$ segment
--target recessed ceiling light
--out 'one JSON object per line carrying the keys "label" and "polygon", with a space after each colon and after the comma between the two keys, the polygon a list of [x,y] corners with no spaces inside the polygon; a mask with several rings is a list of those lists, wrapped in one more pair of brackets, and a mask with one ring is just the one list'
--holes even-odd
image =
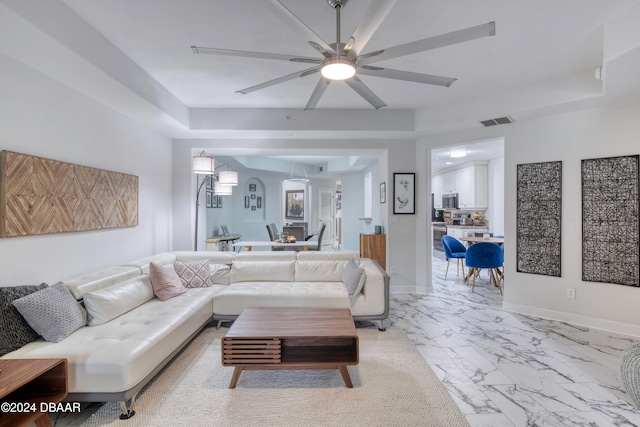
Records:
{"label": "recessed ceiling light", "polygon": [[451,165],[453,163],[449,161],[444,164],[448,165]]}
{"label": "recessed ceiling light", "polygon": [[452,158],[459,158],[464,157],[467,155],[467,151],[461,150],[459,151],[453,151],[449,153],[449,156]]}

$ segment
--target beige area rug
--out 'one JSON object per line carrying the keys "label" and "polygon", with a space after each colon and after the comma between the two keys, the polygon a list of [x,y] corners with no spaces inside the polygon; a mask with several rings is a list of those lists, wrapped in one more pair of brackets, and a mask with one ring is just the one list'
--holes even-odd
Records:
{"label": "beige area rug", "polygon": [[107,403],[84,422],[83,426],[233,426],[422,426],[468,426],[465,418],[413,344],[401,330],[391,328],[384,332],[373,329],[358,329],[360,348],[360,365],[348,367],[354,388],[346,388],[338,370],[296,371],[244,371],[235,389],[227,388],[234,368],[222,366],[220,360],[220,341],[226,329],[207,328],[141,393],[135,405],[136,416],[126,421],[119,420],[120,410],[116,403]]}

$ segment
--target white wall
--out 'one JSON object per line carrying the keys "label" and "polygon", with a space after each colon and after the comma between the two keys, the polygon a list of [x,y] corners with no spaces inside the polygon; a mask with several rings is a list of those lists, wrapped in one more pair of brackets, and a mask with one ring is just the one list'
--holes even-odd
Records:
{"label": "white wall", "polygon": [[504,235],[504,223],[505,219],[504,210],[504,157],[499,157],[489,161],[488,168],[488,184],[489,208],[487,211],[487,219],[489,222],[489,231],[496,235]]}
{"label": "white wall", "polygon": [[[174,172],[173,191],[173,210],[174,250],[188,250],[193,247],[193,230],[195,195],[195,180],[191,171],[191,156],[204,150],[215,156],[217,149],[224,151],[230,146],[249,150],[256,147],[278,150],[284,149],[301,151],[306,147],[312,148],[319,147],[341,153],[350,149],[356,150],[364,148],[378,149],[387,153],[380,156],[378,167],[378,180],[387,182],[387,203],[381,206],[380,222],[385,228],[387,235],[387,268],[395,265],[397,274],[391,277],[391,290],[395,292],[406,291],[424,291],[430,284],[430,266],[425,262],[416,262],[417,253],[424,254],[422,260],[426,261],[427,241],[422,236],[426,235],[426,222],[427,202],[423,194],[426,188],[424,181],[429,174],[420,172],[417,176],[421,181],[418,185],[417,215],[392,215],[392,183],[393,172],[413,172],[417,170],[416,161],[416,141],[400,140],[381,141],[343,140],[304,140],[304,147],[300,141],[266,140],[213,140],[175,139],[173,145],[173,168]],[[358,250],[361,224],[350,228],[344,212],[346,202],[343,189],[343,237],[351,231],[356,240],[344,248]],[[374,180],[374,201],[378,199]],[[357,182],[361,185],[363,178],[359,177]],[[204,230],[200,238],[205,239]],[[361,201],[358,206],[363,207]],[[350,242],[354,241],[352,236]]]}
{"label": "white wall", "polygon": [[139,225],[135,227],[88,232],[58,234],[0,239],[0,286],[58,281],[170,249],[172,236],[171,199],[172,176],[171,163],[171,140],[157,134],[86,96],[5,55],[0,53],[0,148],[62,161],[135,175],[139,176]]}
{"label": "white wall", "polygon": [[[505,254],[505,278],[504,307],[509,310],[640,336],[640,317],[638,311],[640,289],[616,284],[585,282],[581,281],[581,186],[580,163],[582,159],[635,154],[640,154],[640,104],[614,108],[590,110],[472,131],[430,138],[420,141],[420,145],[434,146],[492,137],[505,136],[505,239],[507,243]],[[515,266],[516,258],[515,238],[516,232],[516,164],[559,160],[563,162],[562,263],[562,278],[518,273]],[[566,299],[566,288],[576,289],[576,299]]]}

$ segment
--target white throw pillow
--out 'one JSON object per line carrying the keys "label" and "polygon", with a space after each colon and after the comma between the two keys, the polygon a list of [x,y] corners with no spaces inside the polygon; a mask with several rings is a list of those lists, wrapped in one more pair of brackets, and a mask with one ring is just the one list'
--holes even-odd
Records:
{"label": "white throw pillow", "polygon": [[145,277],[113,285],[84,295],[84,304],[87,311],[89,320],[88,325],[92,326],[103,324],[137,307],[154,298],[153,288],[148,277]]}
{"label": "white throw pillow", "polygon": [[351,259],[346,265],[344,269],[342,277],[342,281],[346,288],[350,298],[352,299],[361,293],[366,279],[366,274],[364,269],[360,267]]}

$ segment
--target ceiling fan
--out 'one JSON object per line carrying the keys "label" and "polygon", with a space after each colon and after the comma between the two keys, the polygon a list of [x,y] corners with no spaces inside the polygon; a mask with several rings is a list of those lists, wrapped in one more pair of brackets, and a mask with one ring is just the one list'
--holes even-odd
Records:
{"label": "ceiling fan", "polygon": [[351,36],[345,43],[341,43],[340,30],[340,11],[350,0],[326,0],[336,10],[336,43],[328,44],[323,40],[278,0],[261,0],[260,2],[306,39],[324,58],[304,57],[300,56],[191,46],[194,54],[207,54],[236,56],[263,59],[283,60],[291,62],[316,64],[313,67],[237,91],[237,93],[246,94],[294,79],[314,74],[320,72],[321,76],[304,110],[314,109],[330,83],[334,80],[343,80],[356,92],[377,109],[387,105],[358,78],[359,74],[448,87],[458,79],[373,66],[369,64],[475,39],[495,35],[495,22],[488,23],[372,52],[360,54],[364,47],[398,0],[373,0]]}

